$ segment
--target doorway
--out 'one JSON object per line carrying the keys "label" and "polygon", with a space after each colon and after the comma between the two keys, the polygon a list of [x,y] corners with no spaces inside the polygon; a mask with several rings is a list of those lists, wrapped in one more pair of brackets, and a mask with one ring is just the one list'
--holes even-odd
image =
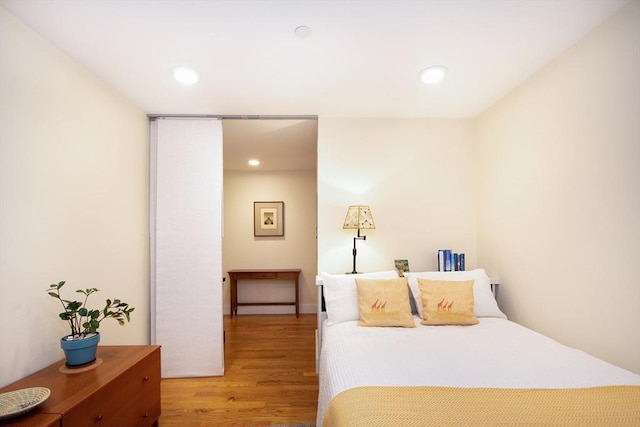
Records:
{"label": "doorway", "polygon": [[[315,312],[315,277],[317,273],[317,242],[316,238],[317,210],[317,118],[278,117],[274,118],[223,118],[223,198],[224,202],[223,257],[223,271],[225,278],[223,302],[225,315],[230,314],[230,293],[227,272],[232,269],[283,269],[298,268],[302,270],[299,287],[300,312]],[[269,302],[284,301],[293,298],[293,288],[290,281],[247,281],[238,287],[238,301],[243,302]],[[284,236],[264,237],[254,236],[254,202],[261,201],[284,201]],[[238,308],[238,314],[289,314],[294,308],[290,306],[246,306]],[[252,158],[260,161],[259,166],[251,166],[247,163]]]}

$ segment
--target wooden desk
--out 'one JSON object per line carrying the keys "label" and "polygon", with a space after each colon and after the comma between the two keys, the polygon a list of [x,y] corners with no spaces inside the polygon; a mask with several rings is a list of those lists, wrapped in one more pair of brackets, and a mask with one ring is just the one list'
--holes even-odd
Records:
{"label": "wooden desk", "polygon": [[[296,317],[299,317],[299,276],[302,269],[253,269],[243,270],[235,269],[228,271],[230,279],[231,319],[237,312],[237,306],[244,306],[271,305],[295,305],[295,309]],[[238,303],[237,294],[237,284],[238,280],[293,280],[295,283],[295,302],[264,302]]]}
{"label": "wooden desk", "polygon": [[60,370],[66,361],[62,360],[1,389],[1,393],[35,386],[48,387],[52,392],[47,400],[33,410],[21,416],[0,422],[0,427],[13,426],[46,427],[44,426],[83,427],[96,425],[111,426],[138,426],[143,427],[156,426],[161,411],[160,372],[161,359],[159,346],[105,346],[99,345],[96,356],[103,361],[93,369],[71,373],[64,373]]}

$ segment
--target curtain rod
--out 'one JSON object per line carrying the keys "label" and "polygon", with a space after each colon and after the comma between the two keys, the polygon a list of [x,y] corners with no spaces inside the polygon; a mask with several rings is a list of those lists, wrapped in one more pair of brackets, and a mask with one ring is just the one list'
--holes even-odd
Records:
{"label": "curtain rod", "polygon": [[204,118],[243,120],[259,119],[270,120],[318,120],[318,115],[213,115],[173,114],[147,114],[147,116],[150,120],[154,120],[162,118]]}

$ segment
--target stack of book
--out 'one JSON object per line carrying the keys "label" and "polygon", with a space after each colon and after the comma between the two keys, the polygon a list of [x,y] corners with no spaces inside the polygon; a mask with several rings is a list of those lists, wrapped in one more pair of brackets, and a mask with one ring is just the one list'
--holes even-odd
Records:
{"label": "stack of book", "polygon": [[438,271],[465,271],[465,253],[453,253],[451,249],[442,249],[438,251]]}

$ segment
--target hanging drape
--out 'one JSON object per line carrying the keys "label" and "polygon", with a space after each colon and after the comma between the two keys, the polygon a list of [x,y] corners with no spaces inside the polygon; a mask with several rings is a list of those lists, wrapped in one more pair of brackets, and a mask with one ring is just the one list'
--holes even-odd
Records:
{"label": "hanging drape", "polygon": [[151,231],[151,342],[162,346],[162,378],[223,375],[224,363],[223,357],[222,254],[222,122],[217,118],[153,118],[150,125],[151,185]]}

